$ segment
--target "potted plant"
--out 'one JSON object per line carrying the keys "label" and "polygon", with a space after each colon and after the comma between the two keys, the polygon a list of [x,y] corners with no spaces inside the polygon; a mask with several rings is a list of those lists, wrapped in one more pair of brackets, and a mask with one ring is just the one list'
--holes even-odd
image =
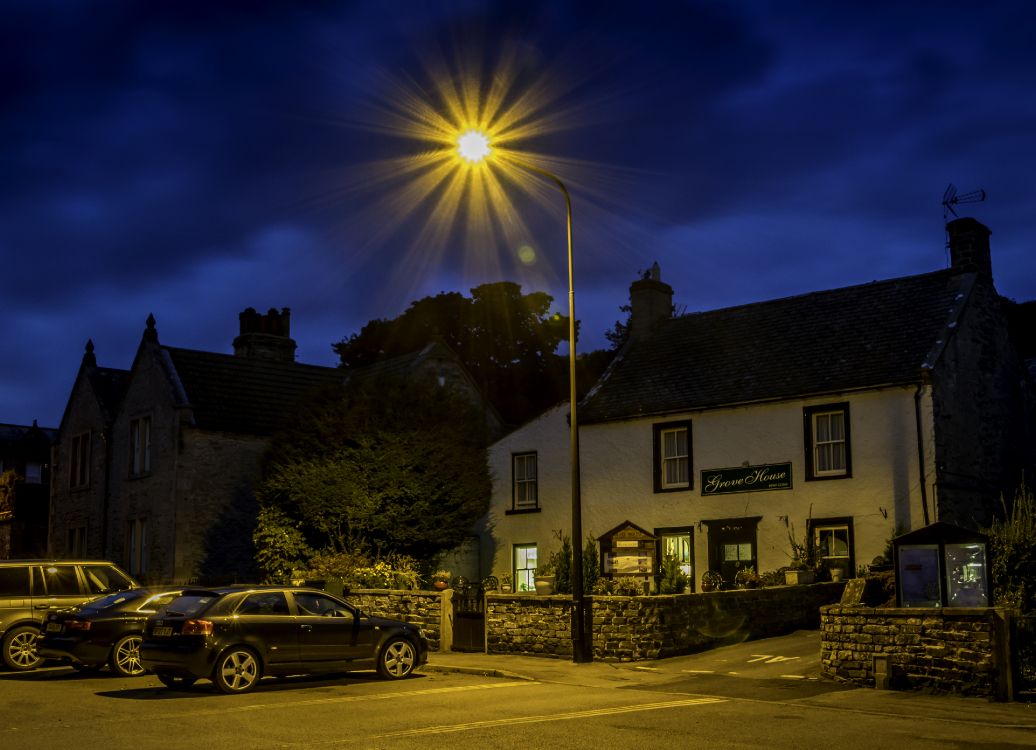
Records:
{"label": "potted plant", "polygon": [[499,576],[500,589],[501,593],[507,594],[512,592],[513,579],[511,573],[504,573]]}
{"label": "potted plant", "polygon": [[715,571],[709,570],[702,573],[701,586],[701,590],[704,592],[718,591],[722,583],[722,575]]}
{"label": "potted plant", "polygon": [[812,584],[815,578],[816,551],[807,520],[807,530],[802,540],[796,539],[794,525],[789,525],[788,536],[792,560],[791,564],[785,571],[785,581],[787,585]]}
{"label": "potted plant", "polygon": [[549,595],[553,593],[555,574],[556,573],[553,561],[547,561],[538,567],[536,573],[534,582],[537,595]]}
{"label": "potted plant", "polygon": [[433,587],[437,590],[444,590],[449,587],[449,582],[452,576],[451,572],[447,570],[439,570],[432,574],[432,581]]}
{"label": "potted plant", "polygon": [[748,566],[738,570],[734,578],[734,582],[737,588],[744,589],[757,588],[760,584],[760,578],[753,566]]}

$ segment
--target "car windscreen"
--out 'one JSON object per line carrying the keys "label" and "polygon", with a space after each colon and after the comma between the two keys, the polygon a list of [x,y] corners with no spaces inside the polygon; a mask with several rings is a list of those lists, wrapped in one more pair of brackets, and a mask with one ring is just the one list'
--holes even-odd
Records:
{"label": "car windscreen", "polygon": [[194,617],[209,607],[219,596],[215,594],[190,594],[179,596],[164,607],[159,609],[159,615],[175,617],[177,616]]}
{"label": "car windscreen", "polygon": [[129,589],[137,585],[131,580],[111,565],[103,565],[85,564],[82,569],[89,589],[91,593],[102,594]]}

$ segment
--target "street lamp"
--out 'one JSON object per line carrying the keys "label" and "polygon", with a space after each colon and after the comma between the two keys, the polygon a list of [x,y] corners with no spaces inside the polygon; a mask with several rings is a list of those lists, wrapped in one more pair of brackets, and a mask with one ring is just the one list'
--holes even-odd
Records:
{"label": "street lamp", "polygon": [[[566,207],[568,286],[570,434],[571,497],[573,560],[571,576],[573,600],[572,638],[573,646],[573,661],[578,663],[592,661],[592,649],[586,640],[582,559],[582,526],[576,376],[576,330],[575,299],[573,277],[573,244],[571,199],[567,188],[557,176],[541,168],[508,154],[506,158],[507,162],[552,181],[562,192]],[[491,156],[492,152],[490,137],[484,132],[476,129],[468,129],[457,137],[457,156],[472,164],[478,164]]]}

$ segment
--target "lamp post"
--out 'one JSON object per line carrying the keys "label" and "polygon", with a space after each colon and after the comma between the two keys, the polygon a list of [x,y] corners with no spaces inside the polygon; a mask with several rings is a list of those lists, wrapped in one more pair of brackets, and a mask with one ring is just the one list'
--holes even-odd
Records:
{"label": "lamp post", "polygon": [[[572,212],[570,194],[564,184],[555,174],[508,154],[507,161],[521,168],[538,175],[556,184],[562,193],[565,202],[567,234],[569,379],[570,421],[570,475],[573,557],[571,576],[573,601],[572,633],[573,661],[579,663],[592,661],[592,649],[586,640],[582,559],[582,538],[581,499],[576,376],[576,326],[574,285]],[[489,136],[477,130],[468,130],[457,138],[457,151],[460,157],[471,163],[478,163],[489,157],[491,152]]]}

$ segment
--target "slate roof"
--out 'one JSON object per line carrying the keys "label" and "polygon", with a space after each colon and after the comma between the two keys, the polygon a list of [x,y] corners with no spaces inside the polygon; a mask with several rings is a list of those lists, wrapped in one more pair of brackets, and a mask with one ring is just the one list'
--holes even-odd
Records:
{"label": "slate roof", "polygon": [[830,393],[918,381],[924,366],[931,366],[954,327],[975,277],[947,270],[689,315],[662,321],[650,334],[628,344],[580,405],[580,419],[582,423],[602,422],[746,403]]}
{"label": "slate roof", "polygon": [[337,368],[276,361],[162,346],[161,351],[168,357],[170,374],[178,391],[178,401],[192,407],[196,426],[202,429],[265,436],[275,431],[306,394],[329,384],[343,382],[343,371]]}

